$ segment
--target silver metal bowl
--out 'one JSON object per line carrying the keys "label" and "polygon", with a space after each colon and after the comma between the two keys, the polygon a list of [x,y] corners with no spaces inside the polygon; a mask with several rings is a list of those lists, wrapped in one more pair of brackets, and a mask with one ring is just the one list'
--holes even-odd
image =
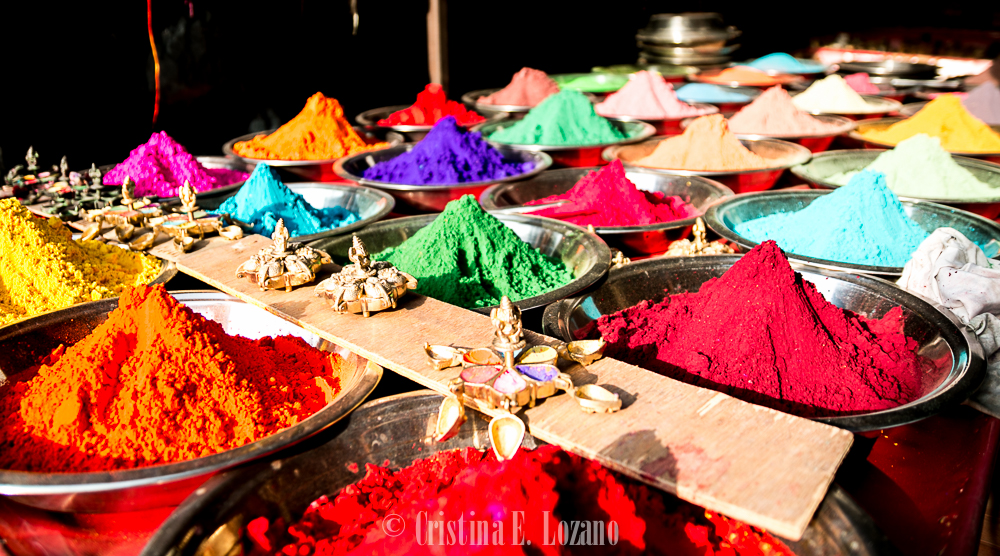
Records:
{"label": "silver metal bowl", "polygon": [[757,82],[745,82],[733,81],[723,82],[718,80],[719,73],[723,73],[724,69],[718,69],[706,70],[694,75],[687,76],[690,81],[712,84],[723,86],[740,87],[770,87],[776,85],[790,86],[791,84],[804,81],[803,77],[799,75],[783,74],[768,74],[762,71],[762,75],[769,80],[763,84],[754,84]]}
{"label": "silver metal bowl", "polygon": [[904,77],[912,79],[934,78],[937,73],[938,67],[933,65],[903,62],[892,60],[869,62],[842,62],[838,64],[840,71],[850,73],[867,73],[873,76],[888,77]]}
{"label": "silver metal bowl", "polygon": [[[618,73],[602,73],[593,72],[589,73],[578,73],[554,74],[549,76],[564,90],[569,89],[576,90],[587,93],[605,94],[617,91],[628,82],[628,76]],[[571,82],[580,78],[589,78],[593,80],[596,86],[587,88],[571,87],[567,87]]]}
{"label": "silver metal bowl", "polygon": [[659,142],[669,138],[657,138],[635,145],[618,146],[605,149],[601,156],[608,161],[621,160],[626,169],[641,168],[667,174],[687,176],[702,176],[718,181],[738,194],[748,192],[765,190],[773,186],[787,168],[804,163],[810,159],[812,155],[808,148],[786,141],[771,139],[741,140],[742,144],[756,154],[775,161],[775,166],[766,168],[740,171],[711,171],[655,168],[636,165],[632,162],[648,155],[655,149]]}
{"label": "silver metal bowl", "polygon": [[923,101],[921,102],[907,103],[901,107],[898,111],[900,115],[906,118],[911,117],[915,114],[920,110],[926,106],[928,101]]}
{"label": "silver metal bowl", "polygon": [[[367,110],[357,115],[355,120],[366,132],[378,134],[396,133],[402,139],[391,146],[395,146],[402,142],[416,142],[424,138],[434,125],[403,125],[385,126],[379,125],[378,121],[386,118],[395,112],[408,108],[413,105],[395,105]],[[497,115],[479,114],[486,118],[485,122],[468,126],[470,129],[494,120]]]}
{"label": "silver metal bowl", "polygon": [[[706,224],[715,232],[724,238],[735,243],[745,250],[753,248],[757,243],[737,233],[735,228],[742,223],[779,213],[795,212],[803,209],[816,199],[832,192],[816,190],[788,190],[782,191],[762,192],[734,197],[717,203],[708,209],[705,216]],[[960,232],[978,245],[983,246],[993,241],[1000,242],[1000,224],[971,213],[935,203],[916,200],[900,200],[907,215],[929,234],[939,227],[950,227]],[[789,259],[811,266],[838,271],[885,276],[894,278],[902,275],[903,267],[863,265],[814,258],[785,251]]]}
{"label": "silver metal bowl", "polygon": [[[828,115],[815,115],[814,118],[824,123],[838,126],[835,130],[817,134],[797,135],[779,135],[734,133],[740,140],[777,139],[788,141],[806,147],[813,154],[824,152],[837,136],[846,134],[853,130],[857,125],[855,121],[842,116]],[[686,128],[689,123],[685,122],[681,126]]]}
{"label": "silver metal bowl", "polygon": [[[605,274],[610,263],[610,250],[606,243],[597,236],[576,225],[541,217],[512,214],[499,214],[495,216],[523,240],[546,255],[561,260],[575,278],[567,284],[541,295],[520,300],[514,303],[523,311],[541,307],[587,288],[601,278]],[[431,224],[438,215],[432,214],[395,219],[376,224],[356,232],[370,253],[378,253],[386,249],[400,245],[421,229]],[[345,265],[348,261],[348,250],[352,245],[352,238],[345,236],[320,240],[312,243],[312,247],[326,251],[336,263]],[[494,306],[470,309],[488,315]]]}
{"label": "silver metal bowl", "polygon": [[618,64],[610,66],[596,66],[591,68],[591,71],[597,73],[618,73],[629,74],[644,70],[646,70],[658,73],[669,82],[684,82],[686,76],[700,72],[698,67],[679,65],[637,64]]}
{"label": "silver metal bowl", "polygon": [[[208,169],[225,169],[252,173],[257,163],[220,156],[199,156],[195,159],[204,167]],[[196,193],[199,200],[228,195],[238,190],[246,181],[242,180],[218,188]],[[158,202],[170,202],[179,200],[178,196],[172,197],[157,197]],[[98,167],[105,174],[116,166],[115,163]],[[113,184],[106,187],[115,187]]]}
{"label": "silver metal bowl", "polygon": [[[0,493],[19,503],[52,511],[87,513],[116,513],[176,505],[212,475],[286,449],[322,431],[342,418],[359,405],[374,389],[382,374],[381,368],[332,344],[292,323],[223,293],[203,291],[171,293],[175,297],[196,312],[222,324],[227,333],[253,338],[280,335],[294,335],[323,350],[338,352],[356,365],[353,374],[341,377],[342,391],[337,398],[320,411],[299,423],[258,441],[224,452],[183,462],[116,471],[79,473],[42,473],[0,470]],[[0,369],[21,371],[36,365],[39,357],[47,354],[61,344],[70,345],[82,339],[107,318],[108,313],[117,307],[117,298],[78,305],[0,328]],[[13,372],[11,378],[23,380],[29,377]]]}
{"label": "silver metal bowl", "polygon": [[973,87],[965,84],[960,80],[952,80],[948,81],[917,82],[912,87],[916,89],[911,95],[917,98],[924,100],[932,100],[941,94],[948,93],[970,92]]}
{"label": "silver metal bowl", "polygon": [[742,33],[733,26],[726,26],[720,14],[712,12],[689,12],[679,14],[667,13],[651,15],[648,25],[636,34],[636,40],[657,44],[690,46],[717,43],[720,48],[728,41],[737,37]]}
{"label": "silver metal bowl", "polygon": [[[554,164],[569,167],[586,167],[602,165],[601,152],[609,146],[631,144],[651,137],[656,132],[653,125],[643,122],[635,121],[627,122],[623,121],[609,120],[614,125],[627,137],[622,140],[614,143],[580,146],[557,146],[501,143],[494,141],[490,141],[495,146],[507,146],[513,149],[536,152],[544,152],[551,156]],[[503,127],[511,125],[510,121],[498,121],[480,125],[475,129],[481,132],[483,137],[489,140],[491,135]]]}
{"label": "silver metal bowl", "polygon": [[[897,305],[903,308],[905,334],[919,343],[919,354],[926,357],[923,394],[918,400],[895,408],[870,413],[813,418],[818,421],[856,432],[872,431],[911,423],[933,415],[945,408],[963,402],[979,387],[985,376],[984,354],[978,341],[952,313],[919,296],[907,292],[886,281],[869,276],[830,271],[792,263],[793,268],[807,281],[811,282],[826,299],[837,306],[871,318],[880,318]],[[736,255],[658,258],[633,263],[622,268],[612,270],[602,284],[580,296],[562,300],[549,306],[543,318],[543,329],[546,334],[566,340],[574,340],[583,335],[590,324],[602,315],[611,314],[646,300],[659,302],[669,294],[697,291],[709,279],[721,276],[740,258]]]}
{"label": "silver metal bowl", "polygon": [[[492,88],[472,91],[462,96],[461,101],[468,106],[473,107],[475,111],[487,116],[492,116],[501,114],[505,115],[507,120],[515,120],[523,118],[533,107],[524,105],[503,105],[480,103],[478,99],[499,91],[503,88]],[[583,92],[593,102],[599,101],[594,94]]]}
{"label": "silver metal bowl", "polygon": [[873,95],[860,95],[865,101],[870,110],[863,112],[835,112],[815,111],[805,110],[807,113],[815,115],[829,115],[846,116],[854,118],[864,117],[869,119],[897,111],[902,107],[902,103],[894,99]]}
{"label": "silver metal bowl", "polygon": [[[549,171],[529,180],[492,186],[484,191],[479,198],[481,205],[488,211],[523,206],[528,202],[565,193],[587,174],[600,168],[575,168]],[[679,196],[703,213],[708,206],[719,200],[734,195],[729,188],[713,180],[697,176],[675,176],[633,167],[626,172],[626,177],[641,190]],[[642,226],[610,227],[598,227],[594,229],[610,246],[620,249],[630,256],[660,253],[666,250],[670,243],[689,236],[696,217]]]}
{"label": "silver metal bowl", "polygon": [[[385,465],[396,470],[443,451],[471,447],[489,450],[488,418],[473,409],[456,436],[444,442],[428,440],[435,427],[442,396],[427,389],[383,398],[365,403],[334,429],[339,433],[328,442],[308,452],[220,475],[193,494],[171,514],[145,546],[141,556],[161,556],[185,554],[219,555],[240,553],[250,547],[244,531],[246,524],[257,517],[297,519],[311,502],[323,495],[331,496],[343,488],[360,480],[366,464]],[[831,556],[838,553],[871,556],[890,553],[888,542],[871,519],[838,485],[833,484],[799,542],[783,541],[800,556]],[[522,446],[529,449],[545,443],[526,434]]]}
{"label": "silver metal bowl", "polygon": [[376,164],[390,160],[412,149],[416,143],[409,143],[370,153],[366,153],[339,160],[334,166],[334,171],[343,178],[381,191],[391,195],[397,200],[402,210],[419,213],[443,211],[448,202],[467,194],[478,195],[490,185],[526,179],[536,175],[547,169],[552,163],[551,157],[543,152],[530,152],[500,145],[494,145],[506,160],[520,162],[530,162],[534,164],[533,170],[519,175],[493,180],[455,184],[432,185],[401,184],[371,180],[363,177],[364,171]]}
{"label": "silver metal bowl", "polygon": [[[816,77],[830,72],[830,66],[814,60],[795,57],[798,62],[810,65],[808,70],[792,71],[784,71],[772,69],[754,68],[763,71],[769,75],[799,75],[809,77]],[[731,65],[740,65],[754,67],[751,64],[758,59],[750,59],[743,62],[735,62]]]}
{"label": "silver metal bowl", "polygon": [[[850,138],[860,142],[867,148],[893,148],[895,144],[882,143],[862,136],[862,133],[873,130],[883,130],[888,127],[905,119],[906,118],[890,117],[886,118],[873,119],[860,122],[855,130],[849,133]],[[972,158],[985,159],[992,162],[996,162],[1000,163],[1000,152],[992,153],[975,153],[952,151],[948,151],[952,154]],[[994,125],[989,127],[1000,134],[1000,125]]]}
{"label": "silver metal bowl", "polygon": [[[655,119],[648,119],[622,115],[609,115],[604,117],[610,120],[621,122],[644,122],[653,126],[655,130],[655,135],[680,135],[683,131],[683,122],[693,117],[688,116],[675,118]],[[719,109],[715,104],[699,103],[687,103],[692,107],[703,110],[697,117],[719,113]]]}

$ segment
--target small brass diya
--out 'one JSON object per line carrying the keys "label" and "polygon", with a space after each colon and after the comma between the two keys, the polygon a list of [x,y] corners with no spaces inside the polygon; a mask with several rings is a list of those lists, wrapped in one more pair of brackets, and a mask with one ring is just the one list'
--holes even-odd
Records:
{"label": "small brass diya", "polygon": [[327,253],[296,242],[288,243],[289,233],[284,225],[283,219],[279,219],[272,236],[273,245],[262,249],[236,269],[236,278],[246,277],[263,291],[267,289],[279,289],[284,288],[286,292],[296,286],[306,284],[315,280],[316,273],[324,263],[332,263],[332,260]]}
{"label": "small brass diya", "polygon": [[397,301],[409,291],[417,288],[418,282],[413,276],[399,270],[389,261],[372,261],[361,239],[354,234],[353,245],[347,252],[352,264],[346,266],[338,273],[320,282],[316,287],[316,295],[325,298],[336,313],[360,313],[367,317],[374,312],[396,307]]}

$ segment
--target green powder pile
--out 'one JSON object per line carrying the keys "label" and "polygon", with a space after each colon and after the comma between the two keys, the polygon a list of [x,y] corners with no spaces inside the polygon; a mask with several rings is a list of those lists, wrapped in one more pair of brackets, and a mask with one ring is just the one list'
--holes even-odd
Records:
{"label": "green powder pile", "polygon": [[429,225],[398,246],[378,253],[372,258],[392,262],[397,268],[414,276],[418,281],[417,293],[466,308],[485,307],[498,304],[503,294],[515,301],[543,294],[566,284],[574,278],[561,262],[545,255],[521,239],[498,219],[484,211],[472,195],[466,195],[449,203],[443,212]]}
{"label": "green powder pile", "polygon": [[492,133],[487,139],[501,143],[558,146],[580,146],[613,143],[626,138],[624,134],[608,120],[596,114],[593,104],[584,94],[573,90],[564,90],[547,98],[534,108],[521,120],[506,128]]}
{"label": "green powder pile", "polygon": [[[920,133],[897,144],[895,148],[881,154],[865,169],[880,172],[886,176],[887,185],[895,194],[906,197],[953,200],[976,200],[1000,197],[1000,184],[994,186],[977,180],[969,171],[958,165],[949,153],[941,147],[939,138]],[[860,171],[851,171],[832,175],[824,180],[839,185],[845,185]]]}

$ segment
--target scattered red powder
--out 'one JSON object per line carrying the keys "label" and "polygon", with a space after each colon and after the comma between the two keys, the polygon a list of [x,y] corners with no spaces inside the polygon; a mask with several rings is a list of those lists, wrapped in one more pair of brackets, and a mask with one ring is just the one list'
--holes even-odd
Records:
{"label": "scattered red powder", "polygon": [[616,160],[601,169],[590,173],[581,179],[565,194],[552,196],[529,202],[528,206],[566,200],[570,201],[560,206],[536,211],[530,214],[562,220],[584,226],[592,224],[596,227],[638,226],[672,221],[696,216],[700,212],[678,196],[667,196],[660,192],[640,191],[627,177],[621,162]]}
{"label": "scattered red powder", "polygon": [[[766,532],[704,510],[621,477],[597,463],[566,452],[556,446],[544,446],[532,451],[521,450],[511,461],[499,462],[490,454],[469,448],[439,453],[396,472],[368,464],[364,479],[340,491],[333,499],[323,496],[309,505],[301,519],[287,527],[281,518],[272,523],[262,516],[248,523],[247,534],[253,544],[251,555],[271,554],[328,556],[349,554],[566,554],[570,552],[593,554],[661,554],[673,556],[777,556],[793,554],[784,544]],[[594,545],[568,547],[558,542],[559,521],[617,524],[617,544],[611,545],[606,527],[592,527],[585,534],[578,529],[576,541],[589,540]],[[443,528],[434,527],[434,522],[445,524]]]}
{"label": "scattered red powder", "polygon": [[877,85],[872,83],[868,74],[861,72],[843,76],[846,83],[855,91],[860,94],[878,94],[880,90]]}
{"label": "scattered red powder", "polygon": [[804,416],[828,415],[883,410],[913,401],[921,392],[921,371],[916,342],[903,334],[903,312],[896,306],[878,321],[841,309],[826,301],[816,288],[793,270],[775,242],[766,241],[749,252],[721,277],[705,282],[697,293],[673,294],[658,304],[647,301],[614,314],[601,317],[596,325],[609,345],[605,354],[675,378],[727,393],[751,402]]}
{"label": "scattered red powder", "polygon": [[381,126],[411,125],[422,126],[432,126],[440,119],[450,115],[455,117],[459,125],[470,126],[485,121],[484,117],[475,112],[469,110],[459,102],[448,100],[440,84],[427,84],[423,92],[418,93],[416,102],[406,109],[400,110],[377,122]]}
{"label": "scattered red powder", "polygon": [[768,89],[756,99],[729,119],[729,129],[735,134],[753,134],[769,136],[802,136],[838,133],[841,124],[831,124],[820,120],[799,109],[793,104],[791,96],[779,85]]}
{"label": "scattered red powder", "polygon": [[481,97],[476,101],[484,104],[497,105],[522,106],[534,107],[547,97],[560,91],[559,85],[544,72],[532,68],[524,67],[514,75],[510,83],[504,88],[489,95]]}

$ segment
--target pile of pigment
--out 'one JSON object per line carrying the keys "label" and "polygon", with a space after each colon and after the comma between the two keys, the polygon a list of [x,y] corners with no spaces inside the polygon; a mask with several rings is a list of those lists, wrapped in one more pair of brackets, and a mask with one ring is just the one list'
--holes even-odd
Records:
{"label": "pile of pigment", "polygon": [[431,84],[425,86],[424,90],[417,94],[416,102],[409,107],[392,113],[387,117],[376,122],[380,126],[432,126],[446,116],[453,116],[459,125],[468,127],[485,121],[484,117],[473,111],[468,110],[463,104],[448,99],[442,87],[438,84]]}
{"label": "pile of pigment", "polygon": [[730,87],[724,87],[717,85],[702,83],[689,83],[682,86],[676,90],[676,95],[679,100],[689,103],[693,102],[719,104],[736,103],[744,103],[752,101],[752,97]]}
{"label": "pile of pigment", "polygon": [[557,81],[562,90],[573,90],[594,93],[606,93],[616,91],[622,87],[628,82],[628,75],[601,73],[589,73],[575,76],[561,76]]}
{"label": "pile of pigment", "polygon": [[661,75],[644,70],[631,75],[627,84],[595,106],[596,114],[607,117],[623,117],[652,120],[675,119],[702,115],[712,110],[707,108],[691,106],[679,100],[670,84]]}
{"label": "pile of pigment", "polygon": [[802,111],[794,104],[791,96],[779,85],[768,89],[751,103],[743,108],[729,119],[729,129],[735,134],[757,135],[782,137],[831,135],[844,129],[841,124],[824,122]]}
{"label": "pile of pigment", "polygon": [[1000,87],[997,83],[991,82],[987,82],[979,85],[970,92],[962,101],[964,107],[974,116],[989,125],[1000,125]]}
{"label": "pile of pigment", "polygon": [[399,269],[415,277],[419,284],[416,292],[464,308],[486,307],[499,304],[501,297],[506,296],[515,301],[543,294],[569,283],[574,278],[562,262],[545,255],[518,237],[516,233],[495,217],[485,212],[473,196],[467,195],[448,203],[444,211],[429,224],[398,246],[374,255],[373,259],[390,261]]}
{"label": "pile of pigment", "polygon": [[823,72],[826,68],[826,66],[818,62],[796,58],[786,53],[779,52],[766,55],[747,63],[746,66],[759,70],[767,72],[779,72],[792,74],[817,73]]}
{"label": "pile of pigment", "polygon": [[468,183],[500,179],[527,173],[534,169],[533,162],[518,162],[505,160],[502,154],[480,137],[480,132],[468,132],[459,127],[454,117],[447,116],[434,125],[430,132],[409,151],[389,160],[381,162],[365,170],[363,175],[365,179],[389,183],[423,185]]}
{"label": "pile of pigment", "polygon": [[387,143],[367,143],[344,117],[343,109],[338,101],[319,92],[309,98],[301,112],[288,122],[269,135],[259,135],[250,140],[234,143],[233,150],[237,155],[251,159],[274,160],[331,160],[353,155],[361,152],[388,147]]}
{"label": "pile of pigment", "polygon": [[856,92],[863,95],[874,95],[880,93],[881,91],[878,86],[871,82],[870,77],[867,73],[860,72],[844,76],[844,80],[848,85],[852,89]]}
{"label": "pile of pigment", "polygon": [[203,166],[181,145],[174,140],[163,130],[152,134],[147,142],[132,150],[127,158],[105,174],[102,181],[104,185],[121,185],[127,176],[135,182],[134,196],[176,197],[180,189],[187,182],[199,193],[241,182],[247,178],[248,173],[227,169],[208,169]]}
{"label": "pile of pigment", "polygon": [[582,178],[566,193],[547,197],[526,203],[532,205],[568,201],[562,205],[533,212],[529,214],[553,218],[583,226],[608,227],[641,226],[673,221],[697,216],[700,212],[677,195],[668,196],[660,192],[640,191],[627,177],[620,160],[616,160],[603,168],[591,172]]}
{"label": "pile of pigment", "polygon": [[0,400],[0,468],[47,473],[108,471],[187,461],[243,446],[296,424],[326,406],[340,390],[338,370],[343,363],[337,355],[320,351],[292,336],[251,340],[226,334],[221,325],[194,313],[167,293],[162,285],[127,289],[120,297],[117,308],[85,338],[70,347],[60,346],[41,361],[32,377],[14,383]]}
{"label": "pile of pigment", "polygon": [[962,105],[961,99],[951,94],[938,96],[913,116],[905,119],[883,129],[869,129],[858,133],[864,138],[881,144],[894,145],[917,134],[922,133],[940,138],[942,147],[949,152],[958,153],[1000,153],[1000,135],[986,124],[968,112]]}
{"label": "pile of pigment", "polygon": [[[497,461],[492,453],[466,448],[438,453],[397,471],[366,463],[363,478],[338,492],[316,499],[294,523],[259,517],[248,522],[246,533],[251,545],[250,556],[303,554],[330,556],[351,553],[382,554],[451,554],[445,545],[454,544],[457,554],[477,545],[492,554],[526,554],[525,547],[540,548],[539,554],[556,555],[587,552],[552,540],[561,523],[591,524],[586,533],[579,534],[577,544],[606,545],[589,552],[681,556],[794,556],[790,549],[769,533],[680,500],[615,473],[595,462],[565,451],[553,444],[530,450],[523,449],[510,461]],[[448,531],[429,522],[462,523],[461,533],[456,527],[452,533],[455,543],[449,543]],[[393,524],[389,519],[422,526],[407,526],[400,535],[387,535]],[[617,543],[610,543],[604,523],[618,525]],[[489,536],[501,529],[504,536]]]}
{"label": "pile of pigment", "polygon": [[799,109],[816,113],[845,114],[862,114],[876,112],[883,110],[879,106],[871,105],[860,95],[839,75],[833,74],[821,80],[816,81],[807,89],[794,97],[793,102]]}
{"label": "pile of pigment", "polygon": [[95,241],[74,241],[68,228],[57,218],[42,219],[34,217],[17,199],[0,200],[0,282],[0,325],[5,325],[19,319],[81,303],[119,296],[126,287],[147,284],[154,280],[161,270],[162,262],[154,257]]}
{"label": "pile of pigment", "polygon": [[728,127],[725,117],[719,114],[700,117],[693,121],[685,130],[683,134],[660,141],[654,150],[646,156],[633,161],[636,165],[656,168],[703,171],[737,171],[772,167],[778,164],[775,160],[763,158],[744,147]]}
{"label": "pile of pigment", "polygon": [[615,143],[626,138],[625,134],[609,121],[596,113],[593,105],[584,94],[573,90],[564,90],[559,93],[551,96],[527,113],[523,119],[492,133],[488,139],[499,143],[556,146],[582,146]]}
{"label": "pile of pigment", "polygon": [[817,198],[802,210],[786,213],[782,212],[738,224],[734,230],[744,237],[758,243],[773,239],[786,252],[817,259],[860,265],[891,267],[903,267],[920,244],[929,234],[908,216],[898,199],[886,185],[885,175],[865,169],[853,177],[847,185]]}
{"label": "pile of pigment", "polygon": [[285,227],[292,237],[311,235],[357,222],[359,215],[341,206],[318,208],[312,206],[301,195],[294,192],[280,180],[276,171],[267,164],[262,163],[257,165],[253,172],[244,185],[233,197],[227,198],[215,212],[217,214],[227,213],[232,218],[251,225],[254,233],[268,236],[272,234],[279,219],[283,219]]}
{"label": "pile of pigment", "polygon": [[514,75],[510,83],[504,88],[489,95],[478,98],[477,102],[483,104],[534,107],[546,98],[560,91],[559,85],[544,72],[532,68],[524,67]]}
{"label": "pile of pigment", "polygon": [[748,66],[734,66],[723,70],[716,74],[699,76],[699,79],[709,83],[725,85],[736,84],[742,86],[767,87],[785,83],[791,81],[791,76],[787,75],[769,75],[765,72]]}
{"label": "pile of pigment", "polygon": [[647,301],[599,319],[596,326],[608,344],[604,354],[680,380],[726,393],[750,402],[807,417],[877,411],[909,403],[921,395],[921,365],[916,342],[903,334],[903,310],[896,306],[879,319],[871,319],[839,308],[824,299],[816,287],[794,272],[778,245],[770,240],[752,249],[720,277],[705,282],[696,293],[671,294],[660,302]]}

